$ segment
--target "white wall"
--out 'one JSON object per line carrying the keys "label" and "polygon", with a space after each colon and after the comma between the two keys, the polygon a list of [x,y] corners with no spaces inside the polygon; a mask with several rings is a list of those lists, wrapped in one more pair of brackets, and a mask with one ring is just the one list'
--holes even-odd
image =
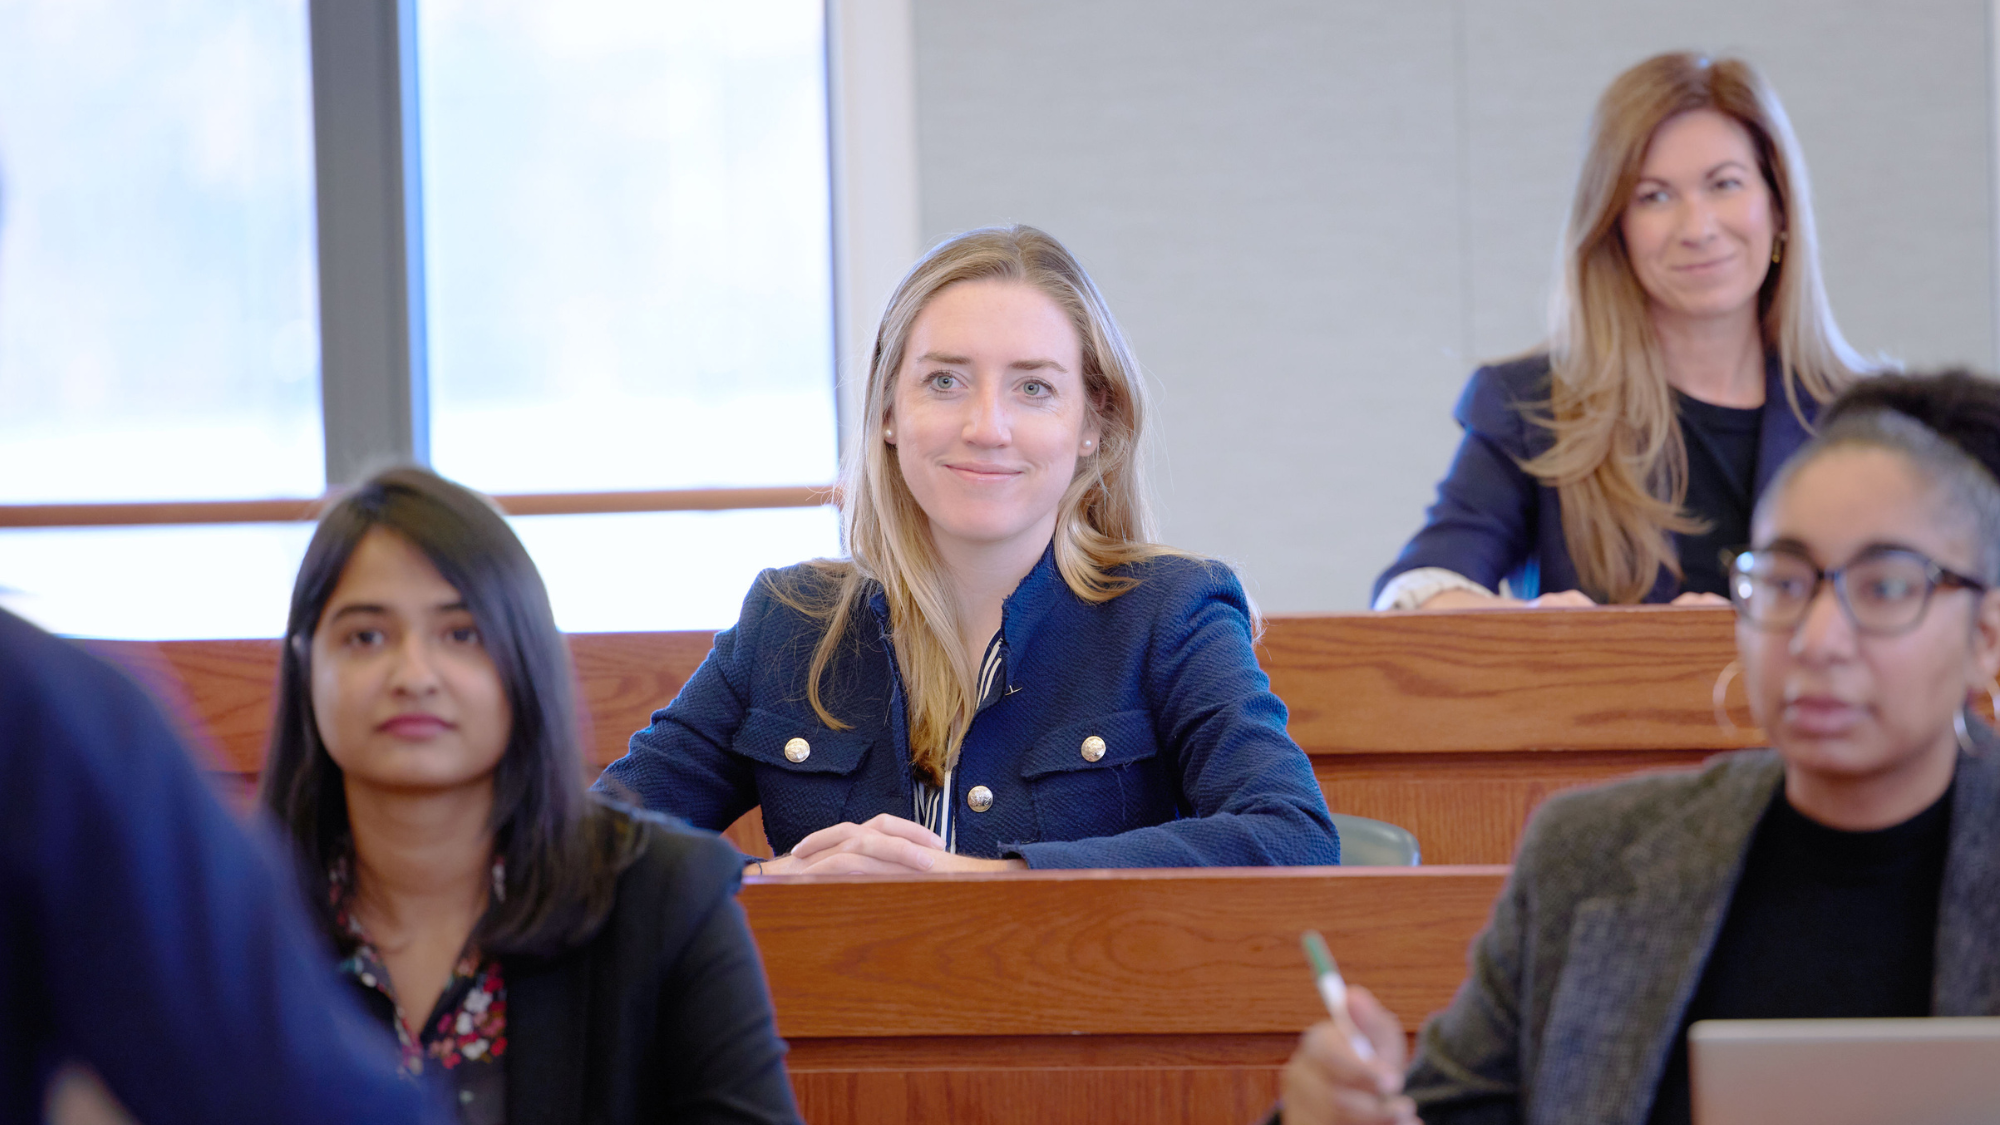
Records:
{"label": "white wall", "polygon": [[1225,5],[1196,0],[919,0],[913,5],[921,227],[926,242],[966,226],[1029,221],[1064,239],[1094,272],[1155,381],[1156,488],[1168,541],[1239,562],[1263,608],[1277,612],[1361,608],[1373,578],[1416,527],[1457,438],[1448,408],[1474,362],[1531,348],[1540,337],[1550,265],[1586,118],[1596,94],[1617,71],[1656,51],[1692,46],[1744,54],[1765,69],[1785,99],[1809,159],[1834,307],[1856,345],[1916,362],[1994,363],[1991,44],[1984,0],[1685,0],[1672,6],[1626,0],[1243,0]]}

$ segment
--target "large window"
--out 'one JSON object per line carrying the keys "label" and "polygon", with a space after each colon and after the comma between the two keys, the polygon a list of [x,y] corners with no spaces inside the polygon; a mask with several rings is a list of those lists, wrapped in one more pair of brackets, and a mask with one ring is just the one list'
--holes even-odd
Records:
{"label": "large window", "polygon": [[324,485],[319,406],[310,111],[303,0],[250,3],[78,3],[73,0],[8,0],[0,5],[0,484],[0,502],[189,499],[316,495]]}
{"label": "large window", "polygon": [[835,462],[830,216],[822,11],[817,0],[587,2],[551,4],[543,0],[425,0],[418,13],[433,462],[442,472],[497,493],[809,484],[831,480]]}
{"label": "large window", "polygon": [[[324,488],[318,369],[313,177],[304,0],[177,4],[7,0],[0,11],[0,504],[313,496]],[[298,525],[0,529],[0,603],[64,631],[119,635],[275,633],[281,628],[285,594],[308,530]]]}
{"label": "large window", "polygon": [[[761,0],[753,6],[647,0],[419,0],[414,35],[418,155],[403,171],[421,190],[420,295],[432,464],[488,493],[536,497],[515,524],[548,580],[560,624],[571,630],[690,628],[726,625],[757,569],[838,551],[837,520],[828,506],[725,511],[631,510],[718,506],[683,490],[826,485],[836,466],[824,15],[818,0]],[[0,11],[0,412],[0,603],[62,632],[172,638],[276,634],[309,525],[283,520],[283,508],[88,507],[97,503],[312,499],[325,488],[316,283],[312,67],[327,47],[310,43],[305,0],[5,0]]]}

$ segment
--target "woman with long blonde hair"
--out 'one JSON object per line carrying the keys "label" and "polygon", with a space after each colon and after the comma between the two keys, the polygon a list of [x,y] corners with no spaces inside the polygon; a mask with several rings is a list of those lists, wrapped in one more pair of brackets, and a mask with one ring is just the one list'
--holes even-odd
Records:
{"label": "woman with long blonde hair", "polygon": [[[1745,545],[1754,501],[1788,455],[1804,443],[1818,409],[1865,369],[1834,323],[1822,284],[1805,165],[1783,109],[1769,85],[1744,61],[1673,52],[1649,59],[1619,75],[1599,100],[1561,249],[1547,352],[1475,371],[1454,412],[1466,434],[1423,528],[1376,584],[1375,609],[1459,608],[1531,601],[1542,605],[1723,600],[1725,552]],[[1504,579],[1512,597],[1495,598]]]}
{"label": "woman with long blonde hair", "polygon": [[759,805],[775,858],[763,873],[909,872],[1037,867],[1111,867],[1338,863],[1340,845],[1307,758],[1285,732],[1286,713],[1254,660],[1252,612],[1229,568],[1154,544],[1141,486],[1142,376],[1100,293],[1073,257],[1046,233],[1021,226],[975,230],[937,245],[904,278],[887,307],[874,348],[859,440],[844,466],[841,504],[848,557],[764,572],[700,669],[597,784],[714,830]]}

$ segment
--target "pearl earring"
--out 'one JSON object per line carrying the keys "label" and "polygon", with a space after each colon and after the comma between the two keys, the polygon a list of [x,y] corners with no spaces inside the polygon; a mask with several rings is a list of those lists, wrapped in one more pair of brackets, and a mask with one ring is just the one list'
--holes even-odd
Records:
{"label": "pearl earring", "polygon": [[893,444],[894,440],[894,434],[893,429],[885,428],[884,432],[884,437],[885,441]]}

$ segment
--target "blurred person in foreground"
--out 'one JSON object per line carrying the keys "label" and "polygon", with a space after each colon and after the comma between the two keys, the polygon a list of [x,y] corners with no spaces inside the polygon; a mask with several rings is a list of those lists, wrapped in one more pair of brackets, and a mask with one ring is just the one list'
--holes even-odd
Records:
{"label": "blurred person in foreground", "polygon": [[1966,710],[1972,694],[2000,694],[2000,384],[1957,373],[1930,377],[1882,376],[1856,384],[1826,408],[1820,434],[1780,471],[1755,512],[1752,544],[1729,567],[1739,659],[1753,712],[1774,748],[1720,755],[1702,770],[1645,777],[1551,798],[1530,822],[1511,876],[1471,954],[1471,974],[1447,1009],[1426,1024],[1406,1075],[1403,1031],[1394,1016],[1357,988],[1352,1013],[1381,1056],[1368,1064],[1326,1023],[1309,1030],[1283,1074],[1286,1125],[1365,1122],[1590,1122],[1605,1125],[1683,1125],[1691,1119],[1686,1029],[1700,1019],[2000,1016],[2000,738]]}
{"label": "blurred person in foreground", "polygon": [[47,1084],[59,1066],[76,1060],[92,1068],[118,1100],[147,1125],[444,1121],[439,1105],[425,1113],[426,1089],[398,1075],[389,1043],[341,990],[306,922],[288,875],[220,804],[153,703],[122,674],[73,646],[0,610],[0,1122],[40,1121]]}
{"label": "blurred person in foreground", "polygon": [[387,1123],[447,1120],[441,1104],[426,1105],[430,1091],[397,1075],[388,1046],[328,974],[287,875],[221,805],[152,701],[122,674],[81,650],[0,609],[0,1124],[42,1120],[53,1079],[87,1065],[119,1101],[148,1125],[187,1123]]}

